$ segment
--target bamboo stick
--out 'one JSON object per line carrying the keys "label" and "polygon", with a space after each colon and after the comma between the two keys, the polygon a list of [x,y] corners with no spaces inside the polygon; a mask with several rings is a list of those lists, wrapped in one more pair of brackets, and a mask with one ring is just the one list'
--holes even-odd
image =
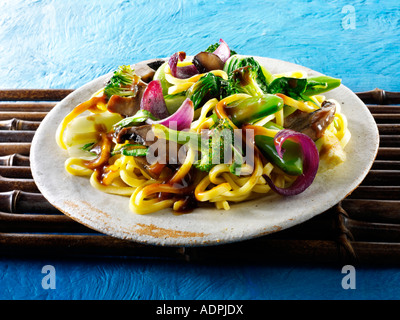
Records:
{"label": "bamboo stick", "polygon": [[5,166],[29,166],[30,164],[30,160],[28,156],[23,155],[16,153],[12,153],[14,154],[9,154],[1,156],[0,157],[0,165]]}
{"label": "bamboo stick", "polygon": [[381,105],[369,105],[367,106],[369,110],[372,114],[380,113],[378,114],[399,114],[400,112],[400,106],[395,106],[389,105],[391,106]]}
{"label": "bamboo stick", "polygon": [[2,111],[2,107],[1,109],[2,104],[0,104],[0,119],[1,121],[6,120],[13,119],[13,118],[22,120],[31,121],[42,121],[48,113],[46,112],[29,112],[9,111]]}
{"label": "bamboo stick", "polygon": [[380,147],[378,150],[377,159],[380,160],[400,160],[400,148],[384,147]]}
{"label": "bamboo stick", "polygon": [[0,123],[0,130],[30,130],[34,131],[35,130],[39,127],[40,123],[41,122],[35,121],[20,120],[16,118],[12,118],[8,120],[1,120]]}
{"label": "bamboo stick", "polygon": [[55,232],[72,233],[81,232],[89,233],[94,231],[78,223],[64,215],[35,214],[22,214],[24,215],[2,212],[0,212],[0,231],[9,233],[12,232]]}
{"label": "bamboo stick", "polygon": [[361,185],[350,194],[347,198],[356,199],[362,199],[383,200],[400,200],[400,186],[365,186]]}
{"label": "bamboo stick", "polygon": [[400,147],[400,135],[384,135],[380,136],[380,146],[383,147]]}
{"label": "bamboo stick", "polygon": [[186,256],[184,248],[178,247],[161,247],[146,245],[125,240],[117,239],[109,236],[99,235],[66,235],[44,234],[36,234],[0,233],[0,252],[7,254],[14,254],[23,253],[24,255],[31,254],[35,256],[42,254],[47,256],[51,255],[58,256],[89,256],[93,257],[100,256],[114,256],[149,257],[163,257],[171,259],[175,258],[184,260]]}
{"label": "bamboo stick", "polygon": [[29,156],[30,153],[31,143],[12,143],[6,142],[4,143],[0,143],[0,157],[5,156],[12,155],[16,153],[25,156]]}
{"label": "bamboo stick", "polygon": [[400,124],[377,124],[377,125],[380,135],[386,135],[384,134],[395,135],[399,135],[400,133]]}
{"label": "bamboo stick", "polygon": [[0,192],[5,192],[9,191],[18,190],[29,192],[39,192],[39,191],[33,179],[15,179],[7,178],[0,176]]}
{"label": "bamboo stick", "polygon": [[366,241],[377,242],[375,241],[384,242],[400,242],[400,224],[380,223],[372,222],[368,221],[354,220],[348,217],[344,217],[344,223],[347,228],[351,233],[355,241]]}
{"label": "bamboo stick", "polygon": [[347,198],[342,201],[341,204],[343,208],[347,213],[349,217],[355,220],[386,223],[400,223],[400,201],[396,200],[382,200],[360,199],[353,199]]}
{"label": "bamboo stick", "polygon": [[377,113],[373,113],[375,114],[372,114],[375,120],[378,124],[381,123],[400,123],[400,113],[395,114],[397,113],[389,114],[391,113],[386,114],[382,113],[383,114]]}
{"label": "bamboo stick", "polygon": [[27,113],[34,112],[49,112],[56,104],[57,103],[39,102],[34,102],[32,103],[0,103],[0,111],[3,112],[29,112]]}
{"label": "bamboo stick", "polygon": [[0,130],[0,142],[4,142],[8,143],[10,142],[25,143],[29,142],[28,143],[32,142],[32,140],[35,134],[35,131],[8,131]]}
{"label": "bamboo stick", "polygon": [[57,101],[61,100],[74,91],[71,89],[2,89],[0,92],[0,101]]}
{"label": "bamboo stick", "polygon": [[396,92],[390,92],[377,88],[375,89],[370,91],[364,92],[360,92],[356,93],[361,100],[363,100],[364,103],[369,104],[376,104],[381,105],[392,104],[396,104],[400,103],[400,93]]}
{"label": "bamboo stick", "polygon": [[32,175],[31,170],[29,166],[4,166],[0,165],[0,176],[2,176],[8,178],[27,178],[32,179]]}
{"label": "bamboo stick", "polygon": [[396,186],[400,185],[400,170],[370,170],[365,179],[363,180],[362,185],[385,186],[385,185]]}
{"label": "bamboo stick", "polygon": [[23,191],[16,189],[11,191],[0,192],[0,211],[4,212],[13,213],[31,213],[60,214],[61,212],[49,203],[42,194]]}
{"label": "bamboo stick", "polygon": [[387,243],[383,242],[361,241],[355,241],[351,243],[355,253],[356,264],[361,265],[389,265],[391,266],[400,264],[400,243]]}
{"label": "bamboo stick", "polygon": [[388,170],[400,170],[400,160],[375,160],[375,161],[372,166],[372,169],[381,170],[387,169]]}

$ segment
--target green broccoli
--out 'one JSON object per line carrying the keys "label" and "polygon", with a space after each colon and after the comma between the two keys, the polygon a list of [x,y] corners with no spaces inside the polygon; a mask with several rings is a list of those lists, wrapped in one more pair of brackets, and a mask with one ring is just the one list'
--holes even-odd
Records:
{"label": "green broccoli", "polygon": [[128,65],[122,65],[116,70],[111,78],[107,83],[105,87],[104,92],[109,99],[112,95],[116,95],[124,97],[135,96],[137,93],[136,87],[132,85],[137,82],[138,76],[135,74],[133,69]]}
{"label": "green broccoli", "polygon": [[242,154],[234,145],[234,130],[226,119],[224,119],[214,124],[210,129],[208,139],[202,141],[200,152],[200,159],[193,164],[194,167],[201,171],[209,172],[216,164],[229,163],[231,162],[230,169],[231,173],[237,174],[237,168],[240,167],[243,162]]}

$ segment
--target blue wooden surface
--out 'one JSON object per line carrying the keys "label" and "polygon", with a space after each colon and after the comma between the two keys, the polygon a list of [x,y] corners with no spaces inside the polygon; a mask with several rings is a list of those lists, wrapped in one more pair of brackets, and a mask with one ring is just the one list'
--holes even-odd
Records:
{"label": "blue wooden surface", "polygon": [[[69,1],[0,1],[0,88],[76,88],[122,64],[132,63],[150,58],[170,56],[176,50],[194,54],[222,38],[233,48],[240,53],[276,58],[304,65],[323,73],[343,79],[343,83],[354,91],[366,91],[377,87],[391,91],[400,91],[400,3],[396,1],[275,1],[176,1],[113,1],[109,0]],[[356,289],[343,289],[341,267],[287,264],[218,266],[213,264],[199,265],[172,262],[120,259],[95,260],[25,259],[0,258],[0,299],[398,299],[400,295],[399,286],[400,268],[356,268]],[[44,265],[53,265],[56,272],[56,289],[44,289],[42,284]]]}

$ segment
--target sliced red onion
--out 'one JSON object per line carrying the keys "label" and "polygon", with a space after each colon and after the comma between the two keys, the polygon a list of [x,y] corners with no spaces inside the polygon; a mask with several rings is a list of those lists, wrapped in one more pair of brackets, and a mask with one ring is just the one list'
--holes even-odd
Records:
{"label": "sliced red onion", "polygon": [[225,63],[229,58],[230,56],[230,49],[226,42],[222,39],[219,40],[220,44],[218,48],[212,53],[216,55]]}
{"label": "sliced red onion", "polygon": [[194,117],[194,108],[193,103],[188,97],[182,104],[177,111],[170,116],[162,120],[156,121],[150,119],[146,120],[146,123],[151,124],[161,124],[165,126],[179,131],[190,128],[192,122]]}
{"label": "sliced red onion", "polygon": [[180,79],[184,79],[189,78],[197,74],[199,74],[199,72],[195,65],[190,65],[181,67],[177,67],[178,61],[183,61],[186,57],[186,53],[184,52],[175,52],[170,58],[168,63],[171,71],[171,74],[175,77]]}
{"label": "sliced red onion", "polygon": [[284,129],[277,133],[274,139],[274,143],[279,156],[282,158],[284,151],[282,148],[282,144],[288,139],[300,144],[303,156],[303,174],[296,179],[290,187],[284,188],[277,187],[267,175],[263,175],[272,190],[281,195],[286,196],[290,196],[299,194],[308,188],[314,180],[318,170],[319,162],[319,153],[313,140],[306,135],[289,129]]}
{"label": "sliced red onion", "polygon": [[143,94],[141,101],[140,108],[148,111],[154,116],[159,119],[163,119],[169,116],[169,115],[163,95],[162,86],[160,80],[152,80],[148,85],[146,89]]}

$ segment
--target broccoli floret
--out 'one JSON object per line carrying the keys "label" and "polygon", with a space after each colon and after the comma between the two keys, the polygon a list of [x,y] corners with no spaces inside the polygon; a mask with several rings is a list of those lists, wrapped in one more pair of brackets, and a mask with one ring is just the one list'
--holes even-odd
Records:
{"label": "broccoli floret", "polygon": [[186,96],[188,98],[190,98],[193,103],[195,109],[196,109],[207,101],[213,98],[221,99],[221,86],[223,79],[214,75],[213,73],[208,73],[201,77],[192,87],[188,89]]}
{"label": "broccoli floret", "polygon": [[229,95],[233,94],[242,93],[248,94],[252,96],[263,96],[264,92],[259,85],[257,81],[257,73],[252,66],[242,67],[237,69],[232,72],[228,80],[228,84],[227,93]]}
{"label": "broccoli floret", "polygon": [[[232,162],[230,169],[232,173],[236,174],[236,169],[241,166],[243,160],[242,155],[234,146],[234,130],[226,119],[215,123],[210,129],[208,140],[202,140],[200,152],[200,159],[195,162],[193,166],[202,171],[208,172],[217,164]],[[226,158],[227,154],[229,158]]]}
{"label": "broccoli floret", "polygon": [[139,77],[135,74],[133,69],[128,65],[122,65],[116,70],[111,78],[107,83],[105,87],[104,92],[107,96],[107,97],[111,97],[113,95],[123,96],[124,97],[135,96],[137,93],[136,87],[132,85],[137,82]]}

